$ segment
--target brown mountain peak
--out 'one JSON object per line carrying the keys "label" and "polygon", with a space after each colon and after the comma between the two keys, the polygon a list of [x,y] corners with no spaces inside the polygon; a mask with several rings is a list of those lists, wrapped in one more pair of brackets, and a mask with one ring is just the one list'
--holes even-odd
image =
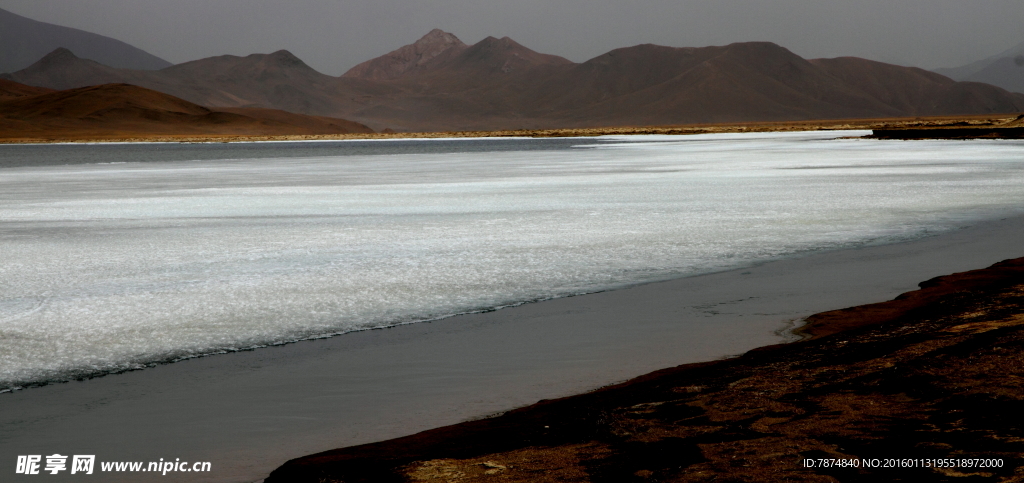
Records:
{"label": "brown mountain peak", "polygon": [[802,64],[807,64],[807,60],[799,56],[786,48],[771,42],[761,41],[755,42],[743,42],[730,44],[720,48],[723,55],[727,55],[737,59],[744,59],[754,62],[764,64],[775,62],[794,62]]}
{"label": "brown mountain peak", "polygon": [[63,47],[59,47],[41,58],[37,63],[47,65],[51,65],[60,64],[79,59],[73,52],[68,49]]}
{"label": "brown mountain peak", "polygon": [[532,50],[525,47],[507,36],[500,38],[500,39],[492,36],[488,36],[473,46],[473,47],[481,49],[524,49],[532,52]]}
{"label": "brown mountain peak", "polygon": [[288,50],[282,49],[266,55],[269,58],[291,62],[303,62]]}
{"label": "brown mountain peak", "polygon": [[266,61],[267,63],[282,67],[300,67],[310,69],[307,64],[289,51],[283,49],[264,56],[262,60]]}
{"label": "brown mountain peak", "polygon": [[24,69],[6,76],[10,80],[23,84],[58,89],[67,89],[100,84],[123,82],[127,71],[121,71],[91,60],[80,58],[69,50],[65,48],[57,48],[39,60]]}
{"label": "brown mountain peak", "polygon": [[504,73],[517,72],[522,72],[541,65],[572,65],[573,62],[558,56],[539,53],[520,44],[507,36],[500,39],[490,36],[463,51],[456,61],[460,68],[484,69],[490,71],[497,70]]}
{"label": "brown mountain peak", "polygon": [[411,71],[422,70],[428,64],[439,59],[446,58],[468,47],[453,34],[438,29],[434,29],[412,44],[406,45],[385,55],[357,65],[344,74],[343,77],[353,77],[378,80],[388,80],[400,77]]}
{"label": "brown mountain peak", "polygon": [[440,29],[435,28],[419,39],[412,45],[422,49],[436,49],[437,47],[454,46],[466,46],[456,35],[444,31]]}
{"label": "brown mountain peak", "polygon": [[[500,43],[500,39],[493,36],[488,36],[483,39],[476,44],[473,45],[473,47],[484,46],[496,45],[496,44]],[[509,38],[505,37],[507,39]]]}

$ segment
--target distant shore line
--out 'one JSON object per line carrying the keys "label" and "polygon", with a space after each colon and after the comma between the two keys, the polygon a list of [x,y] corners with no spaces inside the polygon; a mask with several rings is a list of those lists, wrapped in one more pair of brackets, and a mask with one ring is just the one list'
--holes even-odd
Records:
{"label": "distant shore line", "polygon": [[[0,144],[113,143],[221,143],[321,141],[462,138],[529,137],[534,138],[557,137],[588,137],[614,135],[685,135],[731,133],[809,131],[832,130],[882,130],[887,132],[908,131],[919,133],[934,130],[948,136],[919,135],[907,136],[902,139],[983,137],[994,129],[1016,128],[1023,124],[1024,114],[1009,113],[965,116],[950,116],[791,121],[718,123],[656,126],[632,126],[577,128],[519,129],[484,131],[406,132],[355,133],[345,134],[263,135],[241,135],[237,134],[209,135],[138,134],[130,133],[103,135],[91,134],[0,138]],[[970,132],[975,129],[987,131],[971,137]]]}

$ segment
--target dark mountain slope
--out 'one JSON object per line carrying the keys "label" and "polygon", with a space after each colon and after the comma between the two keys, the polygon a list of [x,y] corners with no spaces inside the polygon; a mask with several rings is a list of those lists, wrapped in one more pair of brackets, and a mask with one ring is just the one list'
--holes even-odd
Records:
{"label": "dark mountain slope", "polygon": [[1018,44],[990,57],[959,67],[933,69],[938,73],[959,81],[966,81],[986,83],[997,86],[1012,92],[1024,93],[1024,41]]}
{"label": "dark mountain slope", "polygon": [[828,73],[906,115],[925,115],[1004,113],[1024,110],[1024,95],[1008,92],[996,86],[973,82],[957,82],[943,76],[921,69],[904,67],[847,57],[832,59],[819,59],[812,61]]}
{"label": "dark mountain slope", "polygon": [[177,65],[160,71],[150,85],[154,88],[204,105],[225,106],[271,107],[304,114],[327,115],[338,111],[341,107],[338,98],[333,94],[339,79],[317,72],[288,51],[282,50],[269,54],[254,54],[244,57],[226,55],[198,60]]}
{"label": "dark mountain slope", "polygon": [[135,71],[124,69],[118,69],[90,60],[79,58],[71,51],[65,48],[58,48],[43,57],[28,67],[12,74],[5,74],[4,77],[19,83],[59,90],[63,90],[109,83],[138,83],[149,76],[150,71]]}
{"label": "dark mountain slope", "polygon": [[1013,92],[1024,93],[1024,54],[1019,54],[1013,57],[1005,57],[998,59],[964,80],[991,84]]}
{"label": "dark mountain slope", "polygon": [[768,43],[745,43],[695,49],[676,49],[647,45],[617,50],[577,66],[560,83],[562,90],[545,98],[564,119],[583,122],[587,119],[627,119],[633,122],[647,123],[663,119],[673,119],[677,122],[724,122],[754,118],[760,120],[805,119],[819,116],[834,117],[838,109],[844,115],[868,115],[884,107],[879,105],[875,109],[843,110],[840,106],[868,102],[863,94],[851,89],[838,80],[822,74],[813,64],[776,45]]}
{"label": "dark mountain slope", "polygon": [[62,47],[72,50],[82,57],[113,67],[147,70],[161,69],[172,64],[121,41],[80,30],[37,21],[0,9],[0,72],[13,72],[27,67],[49,52]]}

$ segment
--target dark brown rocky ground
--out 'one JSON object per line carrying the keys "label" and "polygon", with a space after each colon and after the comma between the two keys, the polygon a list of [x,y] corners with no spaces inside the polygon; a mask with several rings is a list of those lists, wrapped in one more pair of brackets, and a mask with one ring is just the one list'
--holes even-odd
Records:
{"label": "dark brown rocky ground", "polygon": [[1019,139],[1024,138],[1024,114],[1003,122],[995,120],[985,121],[959,121],[951,123],[907,123],[903,125],[889,126],[879,129],[874,129],[871,138],[880,139],[901,139],[905,140],[916,139]]}
{"label": "dark brown rocky ground", "polygon": [[[1024,481],[1024,258],[999,263],[990,268],[935,278],[893,301],[818,314],[808,319],[804,341],[758,349],[736,358],[667,369],[583,395],[539,403],[495,417],[441,428],[389,441],[330,451],[290,461],[271,474],[266,482],[551,482],[872,481]],[[1001,468],[804,468],[803,460],[823,458],[1002,459]]]}

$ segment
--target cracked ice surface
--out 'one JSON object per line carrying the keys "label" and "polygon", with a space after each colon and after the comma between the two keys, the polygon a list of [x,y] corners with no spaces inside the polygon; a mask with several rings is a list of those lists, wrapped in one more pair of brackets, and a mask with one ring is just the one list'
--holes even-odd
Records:
{"label": "cracked ice surface", "polygon": [[1024,212],[1024,143],[1012,141],[878,141],[835,138],[863,133],[816,133],[606,137],[596,144],[571,149],[458,153],[158,162],[61,166],[0,169],[0,388],[140,367],[149,363],[424,320],[507,305],[737,267],[803,252],[903,240],[964,226],[978,220]]}

